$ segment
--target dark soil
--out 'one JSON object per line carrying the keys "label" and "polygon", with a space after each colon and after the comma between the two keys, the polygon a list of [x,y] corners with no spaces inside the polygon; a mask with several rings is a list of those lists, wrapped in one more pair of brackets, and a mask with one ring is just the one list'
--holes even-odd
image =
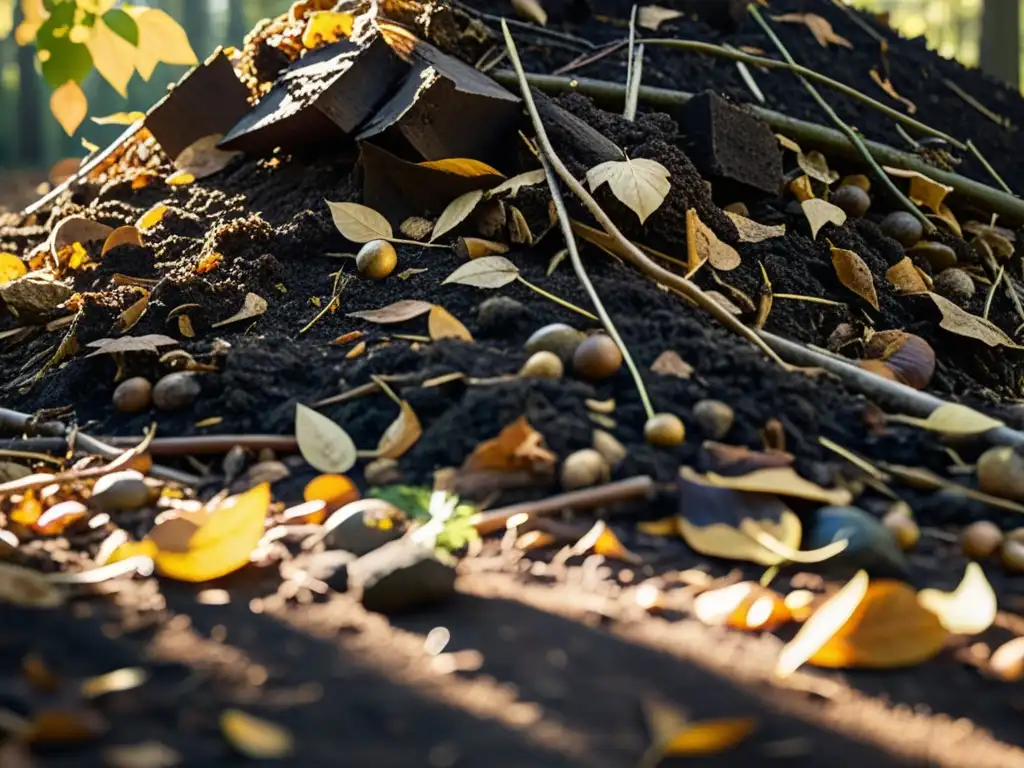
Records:
{"label": "dark soil", "polygon": [[[111,404],[116,362],[79,353],[35,376],[56,351],[67,328],[0,345],[0,405],[24,411],[70,406],[81,430],[100,436],[138,436],[155,420],[159,436],[294,434],[295,403],[311,404],[387,374],[422,422],[424,435],[399,462],[405,482],[429,485],[436,469],[460,465],[476,446],[524,414],[559,458],[591,444],[594,426],[585,401],[615,399],[614,434],[630,452],[614,476],[652,475],[661,488],[656,502],[606,510],[625,544],[645,559],[639,568],[546,550],[525,555],[493,540],[459,564],[458,596],[445,606],[388,622],[343,593],[322,596],[255,565],[221,581],[196,587],[153,579],[109,582],[65,611],[38,614],[0,605],[0,706],[22,714],[38,705],[22,679],[21,660],[31,650],[69,679],[140,665],[152,678],[138,690],[108,695],[96,705],[114,727],[99,745],[38,753],[35,765],[103,766],[102,747],[156,739],[174,748],[188,767],[249,764],[229,751],[217,728],[219,712],[236,706],[285,725],[296,737],[295,765],[621,766],[635,764],[646,744],[638,704],[655,692],[676,702],[696,719],[755,715],[760,728],[740,749],[695,764],[1022,766],[1019,691],[979,675],[964,642],[918,668],[880,673],[802,672],[786,683],[771,677],[778,650],[791,633],[748,635],[705,627],[690,616],[695,580],[760,578],[763,569],[699,557],[681,542],[637,534],[635,522],[675,513],[678,467],[698,463],[704,435],[693,419],[694,403],[709,397],[730,403],[737,418],[725,442],[760,449],[765,422],[778,418],[800,474],[827,486],[839,479],[842,462],[818,442],[822,436],[876,461],[922,467],[967,483],[945,446],[923,430],[879,424],[878,408],[831,377],[787,373],[701,313],[589,245],[584,250],[588,272],[644,376],[656,409],[681,416],[688,438],[678,449],[653,448],[643,439],[644,410],[626,369],[605,382],[492,379],[516,372],[526,359],[522,342],[545,323],[563,322],[588,331],[599,327],[516,282],[495,292],[439,283],[461,263],[451,251],[401,244],[396,274],[381,282],[358,279],[324,201],[360,201],[361,173],[352,145],[307,156],[239,160],[212,178],[176,188],[159,181],[135,191],[126,180],[83,186],[32,221],[9,220],[0,230],[0,250],[24,253],[42,241],[55,221],[77,211],[112,226],[130,224],[157,202],[171,207],[141,247],[121,246],[74,280],[86,308],[73,328],[79,345],[116,334],[119,315],[140,296],[114,276],[156,280],[149,307],[131,334],[167,334],[200,364],[211,365],[195,405],[176,413],[117,414]],[[824,229],[815,241],[791,200],[755,194],[744,200],[757,222],[788,225],[785,237],[745,245],[685,153],[673,117],[645,112],[632,124],[573,95],[557,102],[633,156],[657,159],[671,172],[672,191],[645,227],[605,190],[598,199],[632,237],[685,261],[685,212],[690,207],[743,257],[740,268],[718,276],[756,302],[765,269],[774,291],[841,302],[843,307],[777,298],[765,329],[823,347],[841,322],[914,332],[932,344],[939,358],[933,393],[1010,413],[1023,371],[1019,356],[947,334],[928,299],[899,297],[881,276],[905,254],[876,224],[891,207],[877,199],[867,219]],[[896,89],[918,104],[920,119],[978,145],[1013,185],[1022,170],[1015,133],[982,118],[939,82],[948,77],[1017,125],[1024,124],[1024,101],[1001,86],[881,29],[890,39],[887,62]],[[1014,516],[956,493],[896,487],[926,533],[909,557],[914,584],[952,588],[964,569],[956,537],[963,524],[984,518],[1013,529]],[[883,99],[867,73],[879,60],[877,44],[830,2],[774,4],[771,12],[812,11],[828,18],[854,49],[821,49],[803,26],[775,24],[796,59]],[[743,103],[751,98],[731,63],[650,46],[643,83],[696,91],[709,88]],[[439,302],[470,329],[477,343],[409,341],[398,334],[426,335],[425,317],[396,326],[372,325],[346,315],[405,299]],[[526,280],[583,308],[590,304],[568,262],[545,274],[562,241],[556,231],[508,254]],[[555,0],[545,3],[553,27],[599,42],[622,37],[629,4],[594,1],[592,15]],[[87,567],[108,527],[24,543],[19,560],[46,569]],[[391,400],[376,394],[320,409],[369,450],[398,414]],[[977,642],[993,647],[1023,630],[1024,580],[995,563],[985,567],[1004,613]],[[880,308],[877,312],[838,282],[826,240],[860,254],[876,276]],[[798,82],[787,75],[755,73],[769,106],[815,122],[823,119]],[[659,34],[771,49],[750,19],[728,36],[696,20],[663,23]],[[829,95],[834,108],[869,137],[899,146],[888,119]],[[315,471],[296,456],[284,457],[292,475],[274,485],[275,498],[293,503]],[[528,42],[522,44],[527,69],[547,73],[577,54]],[[536,236],[547,226],[547,194],[535,187],[516,197]],[[635,585],[648,578],[666,589],[667,608],[656,618],[637,608]],[[255,320],[213,327],[239,309],[248,292],[267,299],[269,311]],[[163,376],[171,366],[146,353],[126,356],[124,375]],[[650,365],[670,349],[696,369],[689,379],[651,373]],[[205,496],[223,485],[220,456],[199,456],[180,468],[206,471]],[[551,138],[573,172],[581,177],[592,162],[557,131]],[[623,82],[626,61],[617,53],[578,74]],[[424,651],[424,638],[435,626],[449,629],[452,641],[439,658]],[[820,576],[786,570],[775,584],[781,589],[823,585]],[[338,269],[347,274],[338,309],[306,327],[330,300]],[[1001,296],[989,317],[1010,334],[1018,322]],[[880,516],[892,501],[871,488],[856,503]],[[117,524],[138,536],[152,525],[155,509]],[[196,337],[182,336],[172,310],[186,306]],[[369,351],[350,359],[354,344],[331,341],[358,330]],[[547,487],[502,494],[497,503],[556,492]],[[228,589],[230,604],[212,606],[202,590]],[[707,266],[694,278],[705,289],[723,291]],[[970,464],[984,446],[962,442],[955,452]],[[468,378],[434,387],[421,383],[455,371]],[[215,253],[216,268],[199,276],[194,268]],[[480,0],[473,7],[505,13],[506,5]],[[967,157],[959,171],[987,180]],[[981,314],[983,290],[964,307]],[[0,331],[18,326],[5,312]],[[590,520],[568,520],[584,532]]]}

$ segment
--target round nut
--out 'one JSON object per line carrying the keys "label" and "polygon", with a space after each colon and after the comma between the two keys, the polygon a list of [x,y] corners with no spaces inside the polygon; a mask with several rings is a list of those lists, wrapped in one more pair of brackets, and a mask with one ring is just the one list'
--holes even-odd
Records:
{"label": "round nut", "polygon": [[989,521],[978,521],[964,528],[961,534],[961,541],[964,554],[968,557],[974,559],[983,559],[989,557],[999,548],[1003,541],[1003,534],[999,527]]}
{"label": "round nut", "polygon": [[553,352],[543,350],[532,354],[519,371],[519,376],[549,379],[560,379],[564,373],[564,366],[561,359]]}
{"label": "round nut", "polygon": [[610,468],[607,461],[596,449],[582,449],[567,456],[563,463],[561,470],[561,480],[563,488],[569,490],[591,486],[608,480],[610,476]]}
{"label": "round nut", "polygon": [[879,225],[882,232],[886,235],[896,240],[906,248],[913,246],[920,240],[923,234],[923,227],[920,221],[910,213],[903,211],[897,211],[887,215]]}
{"label": "round nut", "polygon": [[961,303],[970,300],[975,292],[975,284],[969,275],[963,270],[955,268],[950,268],[943,271],[934,279],[933,288],[935,292],[955,302]]}
{"label": "round nut", "polygon": [[143,377],[134,377],[124,381],[116,387],[111,400],[116,410],[122,413],[136,413],[148,409],[151,403],[153,387],[150,381]]}
{"label": "round nut", "polygon": [[593,434],[592,443],[592,447],[600,453],[612,468],[617,468],[627,456],[628,452],[621,442],[610,433],[600,429],[595,429]]}
{"label": "round nut", "polygon": [[708,439],[718,441],[725,437],[733,425],[735,415],[733,409],[727,404],[717,400],[708,399],[697,402],[693,409],[694,421]]}
{"label": "round nut", "polygon": [[1016,501],[1024,501],[1024,458],[1010,446],[998,446],[986,450],[978,459],[976,469],[980,489],[986,493]]}
{"label": "round nut", "polygon": [[644,435],[647,442],[653,445],[664,447],[672,447],[680,445],[685,440],[685,427],[683,423],[676,415],[669,413],[660,413],[647,420],[644,427]]}
{"label": "round nut", "polygon": [[905,551],[913,548],[920,539],[920,530],[912,515],[904,508],[896,508],[887,513],[882,519],[882,524],[892,535],[900,549]]}
{"label": "round nut", "polygon": [[588,380],[599,380],[609,378],[619,371],[622,365],[623,357],[618,345],[607,335],[599,333],[589,337],[578,346],[573,357],[573,368],[578,375]]}
{"label": "round nut", "polygon": [[531,355],[540,351],[550,351],[557,355],[566,366],[571,362],[577,349],[586,338],[584,333],[565,324],[555,323],[544,326],[533,333],[525,343],[524,350]]}
{"label": "round nut", "polygon": [[1012,540],[1005,540],[1000,549],[1000,556],[1003,564],[1006,569],[1012,572],[1020,572],[1024,571],[1024,543]]}
{"label": "round nut", "polygon": [[395,248],[390,242],[383,240],[373,240],[364,244],[359,251],[356,258],[357,271],[364,277],[377,280],[383,279],[390,275],[397,265],[397,254]]}
{"label": "round nut", "polygon": [[956,265],[958,261],[956,253],[950,246],[941,243],[930,241],[923,241],[918,243],[911,249],[913,253],[924,257],[927,261],[935,274]]}
{"label": "round nut", "polygon": [[855,185],[842,185],[830,196],[829,201],[844,211],[850,218],[862,218],[867,212],[871,204],[871,199],[866,191]]}
{"label": "round nut", "polygon": [[169,374],[161,379],[153,389],[152,396],[154,405],[160,410],[169,411],[179,410],[189,407],[199,395],[201,388],[194,374],[186,372],[178,372]]}
{"label": "round nut", "polygon": [[994,651],[989,659],[989,671],[1004,682],[1015,682],[1024,677],[1024,637],[1015,637],[1005,643]]}
{"label": "round nut", "polygon": [[146,505],[152,497],[151,490],[138,472],[130,470],[105,475],[97,480],[93,488],[88,503],[90,507],[110,512],[134,511]]}

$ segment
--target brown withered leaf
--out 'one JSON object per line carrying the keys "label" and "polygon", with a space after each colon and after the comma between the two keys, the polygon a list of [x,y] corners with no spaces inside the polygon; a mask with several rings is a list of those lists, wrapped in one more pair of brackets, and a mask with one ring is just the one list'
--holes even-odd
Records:
{"label": "brown withered leaf", "polygon": [[103,241],[114,231],[111,227],[79,215],[72,215],[60,220],[54,227],[48,243],[51,256],[55,261],[60,250],[75,243],[84,244]]}
{"label": "brown withered leaf", "polygon": [[217,328],[233,323],[258,317],[265,313],[268,307],[268,302],[262,297],[257,294],[251,292],[246,295],[243,303],[243,307],[233,315],[214,324],[210,327]]}
{"label": "brown withered leaf", "polygon": [[714,268],[723,271],[730,271],[738,267],[741,263],[740,255],[736,250],[727,244],[720,241],[716,234],[701,221],[695,209],[689,208],[686,213],[687,246],[689,270],[693,271],[705,261],[709,261]]}
{"label": "brown withered leaf", "polygon": [[834,268],[841,283],[866,301],[877,311],[879,307],[877,293],[873,281],[871,270],[859,255],[851,250],[831,247],[831,255]]}
{"label": "brown withered leaf", "polygon": [[808,200],[815,199],[815,195],[811,183],[810,177],[805,174],[789,182],[789,189],[797,200],[802,203]]}
{"label": "brown withered leaf", "polygon": [[655,5],[642,6],[638,9],[636,22],[638,26],[656,31],[662,23],[678,18],[684,15],[681,11],[670,9]]}
{"label": "brown withered leaf", "polygon": [[122,226],[113,230],[107,237],[102,248],[101,256],[105,256],[108,251],[119,246],[129,244],[137,246],[142,246],[141,236],[138,229],[133,226]]}
{"label": "brown withered leaf", "polygon": [[928,291],[928,287],[910,258],[906,256],[886,271],[886,279],[891,284],[902,294],[913,294],[924,293]]}
{"label": "brown withered leaf", "polygon": [[198,139],[183,150],[179,154],[174,160],[175,167],[190,174],[195,179],[202,179],[220,172],[236,157],[240,156],[242,152],[232,152],[219,149],[217,145],[223,138],[223,134],[212,134]]}
{"label": "brown withered leaf", "polygon": [[179,343],[175,340],[162,334],[150,334],[136,337],[127,336],[114,339],[107,338],[96,340],[85,345],[96,349],[88,357],[108,354],[138,352],[147,352],[158,353],[161,346],[174,346]]}
{"label": "brown withered leaf", "polygon": [[785,235],[786,230],[785,223],[775,226],[762,224],[737,213],[726,211],[726,215],[732,220],[739,234],[741,242],[756,243]]}
{"label": "brown withered leaf", "polygon": [[1005,347],[1013,349],[1024,349],[1024,347],[1016,343],[996,325],[986,319],[972,314],[945,298],[935,293],[927,293],[929,297],[937,307],[941,315],[940,327],[957,335],[977,340],[990,347]]}
{"label": "brown withered leaf", "polygon": [[591,552],[602,556],[637,564],[643,563],[643,558],[627,549],[604,521],[598,520],[593,527],[572,546],[571,550],[574,555],[583,555]]}
{"label": "brown withered leaf", "polygon": [[651,743],[638,764],[638,768],[659,765],[665,757],[706,757],[718,754],[734,747],[748,737],[757,728],[757,719],[753,717],[734,717],[692,722],[683,712],[668,702],[652,695],[643,701],[643,712]]}
{"label": "brown withered leaf", "polygon": [[543,436],[530,425],[525,416],[521,416],[503,429],[496,437],[479,444],[464,463],[462,469],[471,472],[490,470],[509,471],[523,469],[532,469],[538,465],[553,467],[557,457],[543,446]]}
{"label": "brown withered leaf", "polygon": [[380,308],[349,313],[347,317],[360,319],[377,324],[388,324],[405,322],[430,312],[434,305],[429,302],[414,300],[402,300]]}
{"label": "brown withered leaf", "polygon": [[877,68],[873,66],[869,73],[872,80],[889,96],[895,100],[900,102],[906,106],[908,115],[914,115],[917,111],[917,107],[914,102],[898,93],[888,78],[882,78]]}
{"label": "brown withered leaf", "polygon": [[442,339],[450,338],[473,343],[473,338],[466,326],[440,305],[434,305],[430,311],[428,325],[430,338],[435,341]]}
{"label": "brown withered leaf", "polygon": [[138,323],[147,310],[150,297],[150,291],[144,289],[140,289],[142,294],[140,298],[134,302],[120,314],[118,324],[120,332],[124,333],[128,331]]}
{"label": "brown withered leaf", "polygon": [[419,439],[423,432],[421,424],[416,414],[407,401],[401,400],[399,417],[387,428],[378,445],[378,455],[382,458],[398,459],[408,451]]}
{"label": "brown withered leaf", "polygon": [[666,350],[660,354],[652,364],[651,371],[665,375],[669,375],[684,379],[688,379],[694,374],[694,368],[683,360],[674,350]]}
{"label": "brown withered leaf", "polygon": [[835,33],[830,22],[817,14],[809,13],[790,13],[771,17],[778,22],[804,24],[811,32],[819,44],[824,48],[831,44],[839,45],[851,49],[853,48],[852,43],[847,39]]}
{"label": "brown withered leaf", "polygon": [[[886,166],[882,167],[889,175],[900,178],[906,178],[910,180],[908,196],[915,204],[925,206],[943,219],[952,215],[944,204],[945,197],[953,191],[953,187],[944,185],[919,172]],[[956,222],[955,217],[951,221]],[[958,222],[955,227],[959,228]]]}
{"label": "brown withered leaf", "polygon": [[815,198],[801,201],[801,207],[811,228],[812,238],[816,237],[821,228],[827,223],[831,223],[837,226],[842,226],[846,221],[847,217],[844,211],[833,204],[821,199]]}

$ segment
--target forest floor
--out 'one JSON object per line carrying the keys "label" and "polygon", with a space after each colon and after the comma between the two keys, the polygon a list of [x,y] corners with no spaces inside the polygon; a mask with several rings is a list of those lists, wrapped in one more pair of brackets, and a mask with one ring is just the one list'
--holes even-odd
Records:
{"label": "forest floor", "polygon": [[[361,448],[377,445],[400,411],[375,378],[383,376],[422,426],[385,485],[431,486],[439,469],[461,466],[486,441],[523,416],[542,438],[559,478],[566,457],[592,445],[596,427],[611,432],[626,452],[609,479],[651,478],[652,495],[523,525],[459,549],[454,594],[417,610],[387,615],[367,609],[359,592],[313,576],[295,526],[242,569],[194,584],[159,573],[75,585],[65,606],[49,609],[16,605],[0,575],[0,766],[227,766],[252,764],[246,755],[285,738],[268,724],[233,734],[221,715],[236,708],[284,729],[292,742],[283,765],[635,766],[652,741],[643,707],[664,700],[695,721],[748,718],[757,726],[746,738],[712,744],[680,765],[1024,766],[1023,692],[990,670],[990,652],[1024,633],[1024,575],[995,554],[980,561],[999,608],[980,635],[944,634],[934,652],[891,669],[802,667],[786,677],[778,674],[779,654],[801,627],[795,620],[761,633],[710,624],[695,613],[696,597],[739,581],[762,579],[765,565],[699,554],[679,535],[654,535],[649,523],[668,517],[739,524],[739,501],[776,512],[782,496],[803,522],[805,550],[832,540],[819,511],[824,499],[851,498],[876,521],[902,502],[909,506],[921,537],[903,554],[866,527],[867,543],[817,565],[783,564],[770,588],[830,595],[858,569],[917,588],[955,589],[968,562],[960,543],[964,527],[984,520],[1013,533],[1023,507],[979,493],[973,466],[987,446],[975,435],[954,441],[895,419],[838,377],[786,370],[712,318],[593,246],[580,244],[590,277],[645,380],[655,410],[679,416],[687,438],[671,448],[644,440],[645,408],[627,368],[596,382],[571,373],[555,380],[519,376],[531,334],[552,322],[591,332],[601,326],[514,281],[496,290],[441,282],[466,262],[453,250],[398,242],[395,274],[368,280],[334,255],[359,248],[340,234],[325,202],[366,203],[356,145],[339,147],[233,160],[223,171],[191,183],[166,184],[174,168],[166,157],[77,186],[34,215],[0,217],[0,250],[27,262],[61,219],[76,214],[111,227],[131,226],[155,206],[168,206],[140,239],[100,255],[101,242],[83,243],[94,268],[64,271],[61,278],[78,296],[71,326],[67,306],[27,321],[0,309],[0,406],[131,446],[156,422],[152,461],[198,480],[184,486],[149,472],[150,501],[134,511],[97,515],[87,465],[35,505],[83,501],[91,509],[57,532],[26,516],[22,448],[63,455],[64,436],[8,434],[0,458],[0,540],[6,561],[60,578],[100,566],[113,536],[141,540],[168,511],[271,480],[278,524],[319,474],[295,449],[296,410],[361,387],[364,394],[317,407]],[[881,232],[880,223],[899,203],[874,187],[869,213],[813,235],[791,191],[760,193],[706,184],[686,153],[696,138],[678,127],[685,118],[641,107],[635,123],[573,94],[555,102],[636,158],[655,159],[669,171],[669,195],[643,226],[606,190],[596,195],[629,237],[686,262],[688,209],[741,256],[728,272],[705,264],[693,281],[740,304],[741,319],[752,325],[768,279],[775,297],[763,329],[797,342],[864,356],[865,329],[909,331],[935,353],[935,371],[925,390],[1024,429],[1017,309],[979,265],[975,246],[941,228],[931,235],[966,270],[972,293],[955,298],[986,330],[952,332],[932,294],[904,295],[885,276],[907,257],[931,280],[941,270]],[[894,89],[915,105],[917,120],[977,146],[1015,191],[1024,173],[1024,99],[861,14],[824,1],[774,0],[765,17],[813,11],[850,44],[821,46],[804,23],[770,22],[797,61],[906,111],[871,79],[871,68],[886,67]],[[643,85],[718,93],[739,104],[757,102],[732,61],[648,45],[642,71]],[[548,267],[565,244],[556,228],[532,246],[511,243],[505,256],[527,281],[578,307],[594,309],[568,261]],[[630,3],[546,1],[547,28],[599,45],[628,33]],[[200,386],[179,409],[121,412],[111,402],[117,382],[140,375],[156,381],[183,363]],[[728,476],[780,462],[816,485],[800,499],[786,483],[722,499],[680,479],[680,467]],[[642,33],[776,51],[750,17],[734,28],[683,16]],[[828,121],[795,76],[751,68],[767,108],[820,124]],[[473,337],[436,340],[425,316],[386,326],[353,316],[409,299],[443,306]],[[89,343],[120,335],[125,312],[144,295],[149,302],[126,336],[165,335],[182,354],[90,354]],[[891,118],[833,91],[824,91],[835,112],[869,139],[907,150]],[[586,49],[515,28],[526,71],[548,75],[570,64]],[[473,499],[489,510],[563,493],[556,479],[524,472]],[[873,276],[877,307],[856,294],[837,275],[831,245],[857,254]],[[146,680],[83,702],[75,682],[123,668],[142,668]],[[547,228],[549,193],[541,184],[510,197],[535,235]],[[723,207],[738,202],[762,225],[786,225],[785,235],[744,242]],[[571,74],[624,84],[628,56],[623,48]],[[555,148],[579,178],[594,164],[567,133],[551,129]],[[822,438],[877,465],[935,473],[938,485],[855,464],[826,447]],[[601,517],[628,552],[573,545]],[[727,403],[734,418],[715,436],[694,407],[707,398]],[[874,652],[927,642],[893,618]],[[529,152],[507,145],[496,163],[508,177],[537,168]],[[955,193],[949,200],[960,223],[990,221],[986,206]],[[265,300],[265,310],[241,322],[225,323],[252,293]],[[993,178],[968,152],[955,171],[989,186]],[[1020,252],[1005,257],[1002,283],[1019,292]],[[347,474],[363,495],[373,486],[362,458]],[[824,154],[839,176],[866,172],[860,163]],[[467,6],[491,14],[513,13],[502,0],[475,0]],[[969,106],[947,80],[1009,123],[1009,127]],[[686,365],[671,372],[654,363],[668,351]],[[518,536],[532,530],[545,534],[546,546],[526,546]],[[469,220],[439,241],[478,234]],[[726,456],[707,440],[748,449]],[[245,436],[208,451],[216,435]],[[795,155],[785,153],[785,172],[797,179]],[[1023,236],[1004,220],[1007,243]],[[573,216],[586,215],[563,188]],[[159,441],[184,437],[184,449]]]}

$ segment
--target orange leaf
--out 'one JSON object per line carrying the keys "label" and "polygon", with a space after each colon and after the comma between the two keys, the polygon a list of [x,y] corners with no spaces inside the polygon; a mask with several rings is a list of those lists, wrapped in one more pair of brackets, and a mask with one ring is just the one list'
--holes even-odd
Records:
{"label": "orange leaf", "polygon": [[344,475],[334,474],[322,474],[310,481],[305,487],[303,495],[306,502],[316,500],[325,501],[330,509],[334,509],[359,498],[358,490],[352,481]]}
{"label": "orange leaf", "polygon": [[572,548],[574,554],[581,555],[590,552],[612,558],[636,564],[643,563],[643,558],[628,550],[608,527],[605,522],[599,520],[594,525]]}
{"label": "orange leaf", "polygon": [[463,324],[440,305],[435,305],[431,308],[428,320],[428,326],[430,338],[435,341],[447,338],[452,338],[472,343],[474,340],[470,332]]}
{"label": "orange leaf", "polygon": [[133,226],[123,226],[115,229],[107,236],[101,251],[101,256],[105,256],[108,251],[121,245],[129,244],[138,246],[142,245],[141,237],[138,229]]}
{"label": "orange leaf", "polygon": [[835,33],[830,23],[819,15],[811,13],[790,13],[772,17],[775,21],[804,24],[811,32],[821,47],[828,47],[829,43],[840,45],[847,48],[853,47],[849,40]]}
{"label": "orange leaf", "polygon": [[498,436],[479,444],[463,465],[463,469],[469,472],[488,470],[506,471],[520,469],[531,469],[537,462],[553,466],[556,456],[543,447],[543,436],[530,425],[524,415],[518,419],[505,427]]}
{"label": "orange leaf", "polygon": [[881,77],[877,69],[873,67],[870,71],[869,74],[873,81],[888,95],[895,100],[900,102],[906,106],[908,115],[914,115],[917,110],[916,104],[908,98],[904,97],[897,92],[889,79]]}
{"label": "orange leaf", "polygon": [[399,417],[387,428],[378,445],[378,455],[382,458],[397,459],[406,453],[418,440],[422,435],[422,426],[417,416],[408,402],[403,400],[400,405],[401,411]]}
{"label": "orange leaf", "polygon": [[9,516],[11,521],[26,526],[34,526],[42,514],[42,506],[35,491],[30,489],[25,494],[20,502],[16,504],[14,509]]}

